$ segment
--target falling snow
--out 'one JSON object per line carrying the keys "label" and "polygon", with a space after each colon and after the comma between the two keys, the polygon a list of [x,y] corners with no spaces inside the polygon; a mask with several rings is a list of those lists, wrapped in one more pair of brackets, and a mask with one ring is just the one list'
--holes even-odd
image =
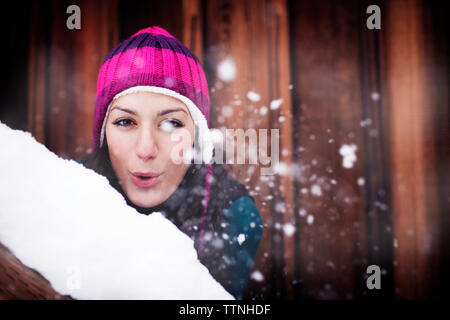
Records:
{"label": "falling snow", "polygon": [[268,108],[266,106],[262,106],[260,109],[260,115],[264,115],[267,114]]}
{"label": "falling snow", "polygon": [[231,117],[233,114],[233,108],[230,106],[224,106],[222,109],[222,114],[226,117]]}
{"label": "falling snow", "polygon": [[219,63],[217,68],[218,76],[222,81],[226,82],[230,82],[234,80],[236,78],[237,70],[234,60],[230,57],[228,57]]}
{"label": "falling snow", "polygon": [[388,206],[385,204],[379,201],[376,201],[375,204],[375,206],[379,208],[382,211],[386,211],[388,210]]}
{"label": "falling snow", "polygon": [[372,92],[371,95],[371,99],[374,101],[378,101],[380,98],[380,94],[377,92]]}
{"label": "falling snow", "polygon": [[249,91],[247,94],[247,98],[253,102],[256,102],[260,100],[261,98],[261,96],[257,93],[253,91]]}
{"label": "falling snow", "polygon": [[357,180],[357,184],[360,186],[366,185],[365,184],[365,179],[363,177],[359,177]]}
{"label": "falling snow", "polygon": [[218,250],[222,249],[224,245],[224,243],[222,239],[215,237],[211,242],[212,245]]}
{"label": "falling snow", "polygon": [[354,163],[355,161],[356,163],[357,158],[355,153],[358,147],[354,144],[349,145],[343,144],[339,150],[340,155],[343,157],[342,162],[342,166],[345,168],[352,168]]}
{"label": "falling snow", "polygon": [[292,236],[295,232],[296,229],[294,225],[289,223],[287,224],[285,224],[283,228],[285,235],[290,236]]}
{"label": "falling snow", "polygon": [[315,195],[316,196],[320,196],[322,195],[322,191],[320,186],[316,184],[315,184],[311,186],[311,194]]}
{"label": "falling snow", "polygon": [[214,145],[215,145],[223,146],[224,136],[222,131],[218,129],[212,128],[210,131],[211,134],[210,135],[212,141]]}
{"label": "falling snow", "polygon": [[285,203],[284,202],[280,202],[275,205],[275,210],[280,213],[285,213],[286,209],[285,207]]}
{"label": "falling snow", "polygon": [[283,101],[283,100],[281,97],[280,99],[272,100],[270,104],[270,108],[271,110],[275,110],[279,108],[281,105]]}
{"label": "falling snow", "polygon": [[257,270],[255,271],[251,274],[251,278],[256,281],[260,282],[264,280],[264,276],[263,275],[260,271]]}
{"label": "falling snow", "polygon": [[369,118],[366,119],[361,121],[360,122],[360,126],[363,127],[370,126],[372,122],[373,121]]}
{"label": "falling snow", "polygon": [[246,239],[245,234],[242,234],[241,232],[237,238],[237,240],[240,246],[241,244],[242,246],[242,244]]}
{"label": "falling snow", "polygon": [[287,166],[286,163],[282,162],[280,162],[274,165],[274,170],[277,174],[281,175],[285,175],[288,174],[289,170],[288,164]]}

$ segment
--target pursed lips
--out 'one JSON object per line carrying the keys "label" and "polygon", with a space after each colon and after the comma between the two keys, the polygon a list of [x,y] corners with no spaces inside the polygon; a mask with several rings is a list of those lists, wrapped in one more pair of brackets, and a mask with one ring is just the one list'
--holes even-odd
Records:
{"label": "pursed lips", "polygon": [[133,172],[132,175],[137,177],[144,178],[151,178],[160,176],[160,174],[151,172]]}
{"label": "pursed lips", "polygon": [[158,174],[151,172],[135,172],[131,174],[131,179],[136,186],[142,188],[149,188],[154,186],[160,179],[160,175],[162,174]]}

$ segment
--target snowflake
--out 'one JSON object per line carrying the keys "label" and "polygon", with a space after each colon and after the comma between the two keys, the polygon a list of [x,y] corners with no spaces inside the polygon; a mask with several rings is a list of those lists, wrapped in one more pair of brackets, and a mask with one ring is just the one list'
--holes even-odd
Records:
{"label": "snowflake", "polygon": [[233,81],[236,77],[237,69],[234,61],[230,56],[219,63],[217,71],[218,71],[218,77],[223,81],[228,82]]}
{"label": "snowflake", "polygon": [[242,234],[241,232],[237,238],[237,240],[240,246],[246,239],[245,234]]}
{"label": "snowflake", "polygon": [[316,196],[321,196],[322,194],[321,187],[319,185],[315,184],[311,186],[311,194],[315,195]]}
{"label": "snowflake", "polygon": [[260,271],[257,270],[255,271],[251,274],[251,278],[257,281],[259,281],[259,282],[264,280],[264,276],[263,275]]}
{"label": "snowflake", "polygon": [[281,105],[283,101],[283,100],[281,97],[280,99],[272,100],[270,104],[270,108],[271,110],[275,110],[279,108]]}
{"label": "snowflake", "polygon": [[283,228],[284,232],[287,236],[291,236],[295,233],[296,229],[295,226],[289,223],[287,224],[285,224]]}
{"label": "snowflake", "polygon": [[355,153],[358,147],[354,144],[350,145],[345,145],[344,143],[339,150],[340,155],[343,157],[342,164],[344,168],[352,168],[354,163],[357,159]]}
{"label": "snowflake", "polygon": [[261,96],[257,93],[253,91],[249,91],[247,94],[247,98],[253,102],[256,102],[260,100]]}

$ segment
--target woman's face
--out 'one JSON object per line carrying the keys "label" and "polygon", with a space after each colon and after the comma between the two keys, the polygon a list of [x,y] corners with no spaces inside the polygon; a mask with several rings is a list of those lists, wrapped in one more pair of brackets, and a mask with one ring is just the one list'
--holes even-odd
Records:
{"label": "woman's face", "polygon": [[[182,156],[186,151],[192,148],[194,133],[194,124],[186,105],[179,100],[159,93],[140,92],[122,96],[114,100],[106,124],[105,134],[112,166],[124,192],[135,205],[146,208],[155,206],[165,201],[177,188],[184,176],[189,165],[185,162],[177,163],[173,159],[173,151],[178,149],[178,155]],[[171,135],[184,133],[184,138],[172,139]],[[141,177],[145,175],[157,176],[149,178]]]}

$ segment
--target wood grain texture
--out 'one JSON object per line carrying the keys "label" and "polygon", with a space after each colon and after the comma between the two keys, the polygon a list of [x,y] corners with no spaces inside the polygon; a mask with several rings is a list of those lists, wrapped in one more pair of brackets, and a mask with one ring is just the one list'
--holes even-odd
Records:
{"label": "wood grain texture", "polygon": [[182,4],[183,22],[183,36],[181,40],[185,46],[191,49],[191,50],[198,58],[203,65],[203,32],[204,34],[203,25],[203,8],[200,0],[183,0]]}
{"label": "wood grain texture", "polygon": [[[276,0],[179,0],[172,2],[140,1],[79,1],[82,11],[82,29],[74,32],[65,27],[67,1],[42,1],[33,3],[31,7],[28,85],[28,112],[24,117],[31,133],[51,150],[66,158],[80,158],[90,149],[97,73],[104,57],[116,44],[141,28],[156,25],[162,26],[192,49],[204,65],[211,93],[211,127],[219,129],[280,129],[280,159],[287,174],[260,176],[261,164],[249,164],[247,151],[245,165],[229,164],[229,172],[246,186],[255,200],[264,222],[264,234],[252,270],[263,273],[264,281],[249,280],[245,295],[250,298],[354,299],[358,298],[411,299],[447,296],[450,288],[448,233],[450,226],[450,144],[448,18],[442,2],[419,0],[340,1]],[[365,269],[373,263],[382,268],[382,291],[367,290]],[[233,59],[238,76],[231,82],[220,80],[217,71],[219,64],[229,58]],[[382,30],[368,30],[366,7],[372,4],[380,5]],[[356,145],[356,160],[351,168],[344,168],[339,150],[344,145]],[[270,101],[283,98],[280,109],[270,110]],[[246,96],[249,91],[258,92],[260,101],[252,101]],[[285,225],[295,225],[295,233],[285,232]]]}
{"label": "wood grain texture", "polygon": [[[333,299],[347,299],[359,294],[367,261],[367,244],[364,187],[357,185],[358,178],[364,178],[364,152],[366,147],[363,138],[364,131],[359,124],[363,119],[363,106],[361,96],[361,73],[359,40],[360,20],[358,1],[347,1],[345,6],[339,6],[333,1],[320,2],[300,1],[293,3],[292,39],[294,79],[295,139],[296,143],[297,161],[301,168],[301,175],[297,183],[297,212],[304,211],[298,222],[299,283],[296,296],[306,298]],[[342,145],[355,145],[357,161],[349,168],[343,167],[343,159],[339,152]]]}
{"label": "wood grain texture", "polygon": [[71,299],[71,297],[66,295],[61,295],[54,290],[49,281],[36,271],[26,266],[6,247],[0,242],[0,300],[9,300],[13,299],[30,300],[64,300]]}
{"label": "wood grain texture", "polygon": [[47,1],[41,6],[33,5],[31,9],[30,26],[29,65],[29,72],[28,81],[29,85],[28,98],[28,130],[35,138],[39,142],[45,144],[46,140],[45,130],[47,118],[46,110],[47,106],[46,96],[48,56],[45,44],[49,42],[49,38],[50,26],[48,22],[41,23],[40,17],[45,16],[44,12],[52,9]]}
{"label": "wood grain texture", "polygon": [[427,298],[433,295],[432,291],[439,282],[439,259],[447,253],[438,251],[442,248],[439,242],[444,240],[444,226],[439,215],[438,180],[435,169],[437,152],[434,132],[433,91],[436,79],[436,72],[443,72],[432,68],[432,56],[427,53],[427,47],[431,44],[423,15],[428,11],[425,1],[390,1],[387,8],[386,25],[391,32],[385,43],[387,59],[387,85],[389,93],[391,142],[390,140],[393,219],[393,227],[396,243],[394,250],[394,266],[397,297],[405,299]]}
{"label": "wood grain texture", "polygon": [[[66,20],[69,16],[65,9],[72,3],[68,1],[46,1],[42,4],[33,3],[32,27],[30,44],[29,109],[29,130],[38,141],[45,144],[49,149],[64,158],[79,158],[91,151],[92,138],[90,138],[93,124],[96,83],[98,72],[105,56],[118,41],[117,10],[117,1],[82,1],[78,4],[81,10],[81,30],[69,30],[66,26]],[[38,19],[51,15],[53,19],[44,19],[44,23],[38,23]]]}
{"label": "wood grain texture", "polygon": [[[212,124],[214,128],[252,130],[258,135],[260,129],[266,129],[270,135],[272,129],[278,129],[280,134],[279,149],[284,151],[280,156],[280,162],[290,169],[292,163],[291,98],[289,90],[290,78],[287,8],[285,1],[217,1],[212,3],[208,2],[206,8],[206,38],[208,75],[212,89]],[[245,164],[237,164],[237,155],[229,166],[230,173],[250,188],[250,193],[254,198],[264,222],[263,238],[255,261],[253,271],[260,271],[264,276],[263,286],[250,277],[248,286],[249,296],[265,297],[279,295],[285,296],[286,281],[294,281],[294,244],[292,236],[285,237],[283,227],[286,223],[295,224],[293,213],[293,180],[291,174],[264,176],[260,174],[260,165],[251,165],[248,156],[250,139],[241,144],[236,140],[236,150],[241,146],[246,149]],[[217,66],[231,58],[237,69],[236,78],[229,82],[222,80],[218,74]],[[281,108],[270,111],[270,102],[277,99],[282,99]],[[257,93],[261,97],[257,102],[247,98],[250,91]],[[268,154],[273,150],[269,135]],[[269,112],[265,113],[261,112],[262,107]],[[287,294],[293,298],[293,290]]]}

